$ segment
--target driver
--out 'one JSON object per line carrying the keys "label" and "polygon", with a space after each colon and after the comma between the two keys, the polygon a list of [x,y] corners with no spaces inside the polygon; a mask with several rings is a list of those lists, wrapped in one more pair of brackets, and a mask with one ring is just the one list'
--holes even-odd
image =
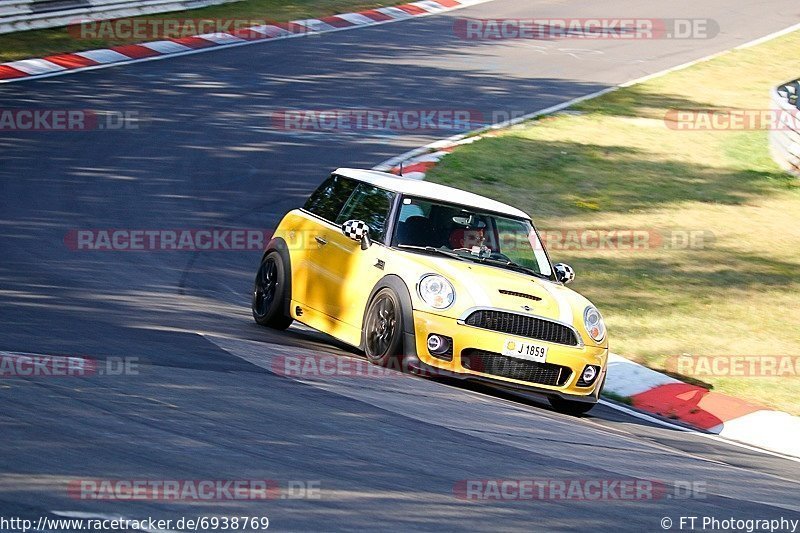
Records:
{"label": "driver", "polygon": [[472,251],[474,246],[481,249],[485,248],[485,224],[475,227],[456,227],[450,232],[449,243],[452,250],[461,250]]}

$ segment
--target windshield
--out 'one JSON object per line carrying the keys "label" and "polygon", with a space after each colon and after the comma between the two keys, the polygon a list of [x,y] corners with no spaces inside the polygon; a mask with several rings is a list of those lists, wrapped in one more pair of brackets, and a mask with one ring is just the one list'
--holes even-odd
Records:
{"label": "windshield", "polygon": [[446,255],[455,255],[463,259],[546,277],[552,277],[551,266],[540,240],[530,221],[500,215],[462,206],[450,205],[427,200],[404,197],[392,242],[393,246],[423,253],[442,253]]}

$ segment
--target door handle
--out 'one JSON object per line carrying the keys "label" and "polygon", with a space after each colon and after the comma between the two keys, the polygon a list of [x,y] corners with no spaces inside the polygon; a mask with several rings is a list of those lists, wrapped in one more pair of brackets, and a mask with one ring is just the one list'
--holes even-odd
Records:
{"label": "door handle", "polygon": [[323,245],[327,244],[327,239],[326,241],[323,237],[317,236],[314,237],[314,238],[317,243],[322,246]]}

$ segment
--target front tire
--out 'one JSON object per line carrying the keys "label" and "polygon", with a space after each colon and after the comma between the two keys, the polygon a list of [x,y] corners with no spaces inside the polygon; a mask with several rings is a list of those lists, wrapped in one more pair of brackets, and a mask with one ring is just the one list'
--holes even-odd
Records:
{"label": "front tire", "polygon": [[560,413],[575,416],[579,416],[584,414],[591,410],[596,404],[592,403],[569,400],[564,399],[560,397],[552,396],[548,398],[550,404],[554,410]]}
{"label": "front tire", "polygon": [[393,366],[402,362],[403,334],[402,304],[395,291],[388,287],[381,289],[376,293],[369,306],[365,315],[364,328],[364,341],[365,355],[371,363],[382,366]]}
{"label": "front tire", "polygon": [[263,259],[255,278],[252,301],[252,311],[255,321],[260,325],[275,329],[284,330],[290,326],[293,321],[291,317],[286,315],[284,309],[286,290],[289,279],[281,255],[274,251],[267,254]]}

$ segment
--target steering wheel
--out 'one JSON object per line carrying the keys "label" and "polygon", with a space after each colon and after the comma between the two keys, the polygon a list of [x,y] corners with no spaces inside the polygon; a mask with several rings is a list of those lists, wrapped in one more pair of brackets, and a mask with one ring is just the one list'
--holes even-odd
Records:
{"label": "steering wheel", "polygon": [[512,261],[509,257],[502,253],[498,252],[493,252],[490,254],[490,258],[495,259],[506,261]]}

